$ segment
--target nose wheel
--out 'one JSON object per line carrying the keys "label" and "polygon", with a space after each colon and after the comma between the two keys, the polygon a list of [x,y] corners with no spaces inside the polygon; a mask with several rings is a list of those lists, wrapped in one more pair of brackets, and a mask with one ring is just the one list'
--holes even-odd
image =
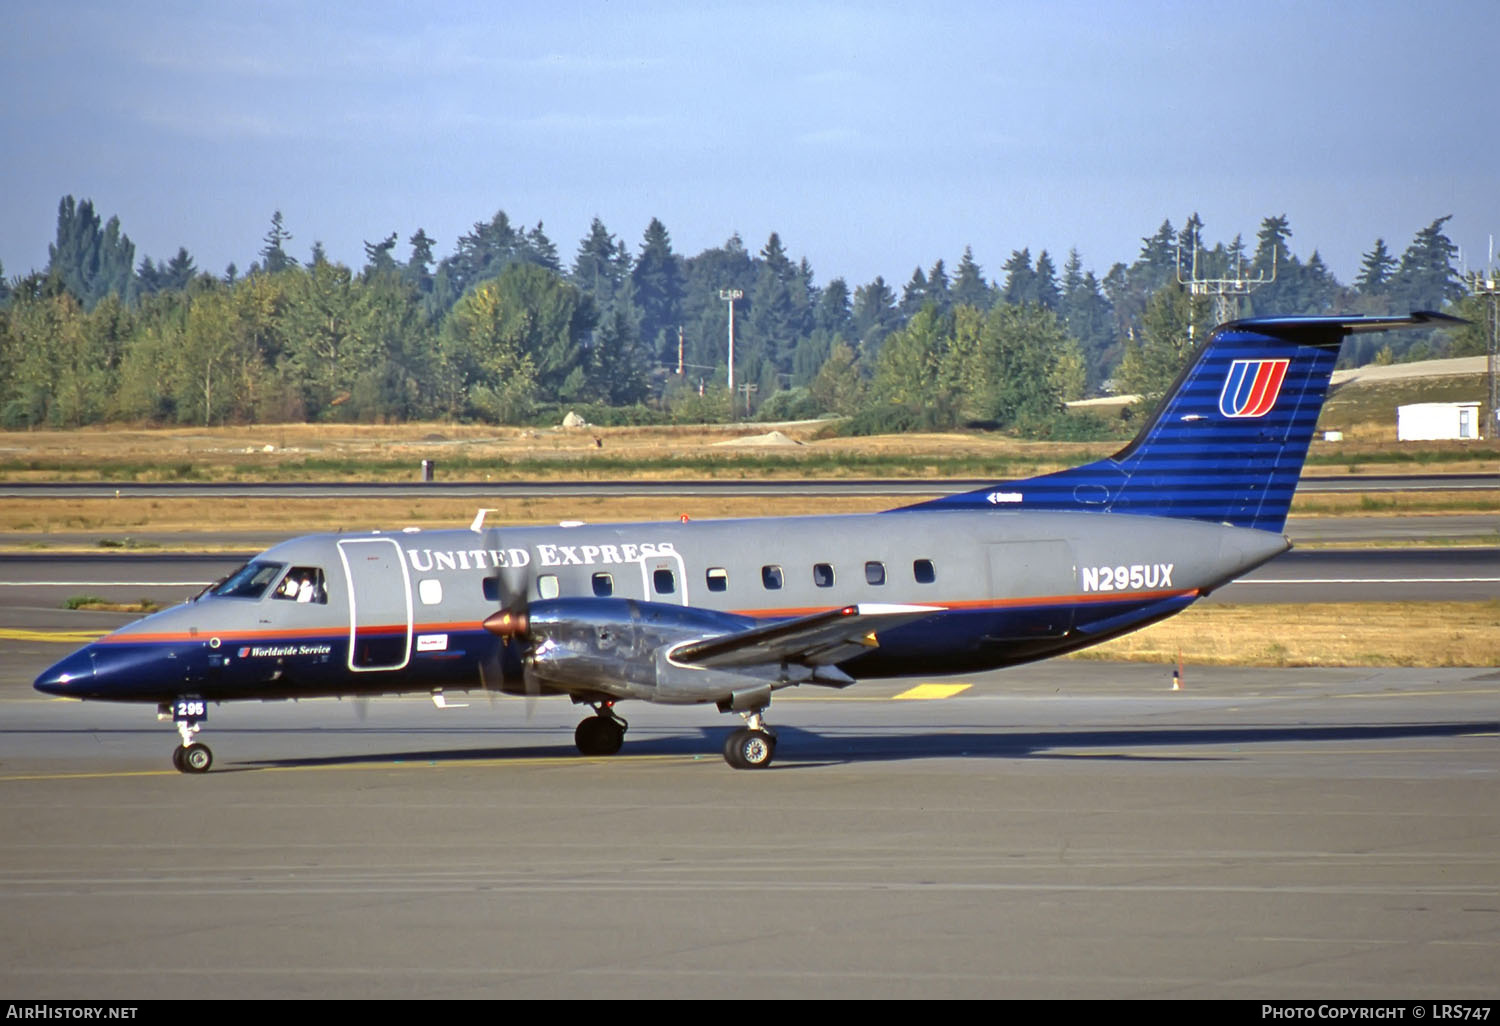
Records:
{"label": "nose wheel", "polygon": [[206,773],[212,765],[213,757],[211,750],[205,743],[194,743],[184,746],[180,746],[173,751],[172,759],[174,767],[180,772],[192,774]]}
{"label": "nose wheel", "polygon": [[164,719],[169,712],[181,736],[181,744],[173,752],[172,758],[173,766],[180,772],[188,774],[206,773],[213,764],[213,755],[209,746],[194,740],[207,717],[206,701],[189,698],[176,700],[169,706],[163,706],[159,714]]}

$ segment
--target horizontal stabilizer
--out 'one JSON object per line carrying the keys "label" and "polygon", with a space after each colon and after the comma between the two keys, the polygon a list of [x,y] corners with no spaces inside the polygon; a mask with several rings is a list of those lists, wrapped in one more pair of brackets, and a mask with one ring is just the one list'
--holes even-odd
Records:
{"label": "horizontal stabilizer", "polygon": [[809,666],[832,665],[876,646],[875,632],[927,617],[943,610],[935,606],[863,603],[680,645],[669,651],[668,658],[675,663],[707,668],[724,669],[792,663]]}

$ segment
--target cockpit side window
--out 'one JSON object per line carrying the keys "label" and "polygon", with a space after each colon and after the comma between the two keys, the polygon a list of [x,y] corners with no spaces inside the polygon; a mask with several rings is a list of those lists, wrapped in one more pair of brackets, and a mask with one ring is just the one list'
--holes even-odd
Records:
{"label": "cockpit side window", "polygon": [[222,597],[257,599],[261,597],[274,580],[280,577],[286,564],[254,561],[243,566],[212,591],[213,596]]}
{"label": "cockpit side window", "polygon": [[323,569],[316,567],[292,567],[278,586],[273,597],[279,600],[323,604],[327,603],[327,596]]}

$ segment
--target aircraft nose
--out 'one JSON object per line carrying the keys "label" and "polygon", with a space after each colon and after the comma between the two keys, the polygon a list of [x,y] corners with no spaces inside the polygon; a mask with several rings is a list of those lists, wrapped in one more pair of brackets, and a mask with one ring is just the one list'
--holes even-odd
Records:
{"label": "aircraft nose", "polygon": [[78,650],[47,669],[34,681],[34,688],[43,693],[62,696],[75,696],[90,685],[94,676],[94,665],[90,650],[86,648]]}

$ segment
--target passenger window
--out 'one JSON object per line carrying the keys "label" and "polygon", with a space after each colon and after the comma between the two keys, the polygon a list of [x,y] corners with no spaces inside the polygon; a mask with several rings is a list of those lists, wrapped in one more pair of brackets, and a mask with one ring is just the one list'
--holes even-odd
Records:
{"label": "passenger window", "polygon": [[537,577],[537,586],[538,594],[541,599],[552,599],[559,596],[559,582],[557,576],[548,574]]}
{"label": "passenger window", "polygon": [[294,567],[289,570],[274,594],[274,598],[301,603],[310,603],[325,604],[327,600],[323,571],[315,567]]}
{"label": "passenger window", "polygon": [[656,594],[669,595],[675,593],[675,577],[673,571],[667,568],[657,568],[653,573],[653,586]]}
{"label": "passenger window", "polygon": [[919,559],[914,561],[913,568],[914,576],[917,583],[929,584],[935,582],[935,570],[932,561],[928,559]]}
{"label": "passenger window", "polygon": [[605,572],[592,574],[592,586],[593,594],[597,597],[610,597],[613,591],[612,574]]}
{"label": "passenger window", "polygon": [[487,577],[482,580],[482,589],[484,598],[488,602],[500,602],[500,597],[499,582],[496,578]]}
{"label": "passenger window", "polygon": [[882,586],[885,582],[885,569],[883,562],[875,561],[867,561],[865,564],[865,575],[867,584],[874,586]]}
{"label": "passenger window", "polygon": [[706,570],[706,579],[707,587],[710,592],[722,592],[727,591],[728,572],[723,568],[711,567]]}
{"label": "passenger window", "polygon": [[783,571],[779,565],[764,565],[762,569],[762,578],[764,587],[768,590],[780,590],[783,586]]}
{"label": "passenger window", "polygon": [[816,586],[822,588],[832,587],[834,583],[834,570],[830,563],[818,563],[813,566],[813,579]]}
{"label": "passenger window", "polygon": [[418,585],[418,593],[422,604],[433,605],[440,603],[442,599],[442,591],[441,582],[436,579],[421,579]]}

